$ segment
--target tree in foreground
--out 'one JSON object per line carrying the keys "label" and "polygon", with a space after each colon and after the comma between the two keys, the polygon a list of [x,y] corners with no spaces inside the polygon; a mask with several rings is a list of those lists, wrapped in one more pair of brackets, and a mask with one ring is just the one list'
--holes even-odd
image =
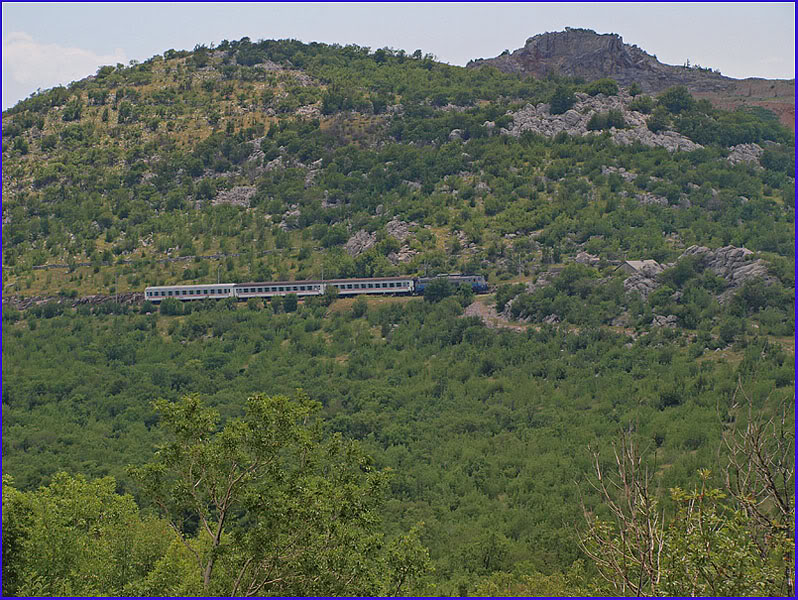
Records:
{"label": "tree in foreground", "polygon": [[300,392],[295,397],[255,395],[248,400],[245,416],[218,427],[219,413],[204,406],[196,396],[188,396],[174,404],[161,399],[155,404],[172,439],[157,453],[155,462],[131,470],[179,539],[143,584],[140,593],[179,595],[356,595],[399,594],[428,568],[428,556],[414,532],[389,545],[383,543],[378,516],[388,473],[374,470],[356,444],[337,435],[324,439],[316,416],[321,406]]}
{"label": "tree in foreground", "polygon": [[169,547],[169,529],[162,520],[141,516],[132,496],[116,494],[116,482],[110,477],[89,481],[80,475],[74,477],[64,473],[54,475],[51,484],[35,491],[25,492],[15,489],[11,478],[4,475],[2,496],[3,554],[3,596],[120,596],[137,595],[137,583],[148,575]]}
{"label": "tree in foreground", "polygon": [[606,470],[598,454],[594,453],[595,478],[592,482],[611,518],[600,518],[583,506],[588,527],[581,534],[580,545],[615,593],[643,596],[665,595],[688,596],[793,596],[795,580],[794,547],[795,504],[794,499],[794,426],[785,400],[780,418],[764,419],[754,412],[748,398],[748,415],[737,414],[737,404],[733,402],[724,444],[728,462],[725,472],[726,490],[709,487],[709,470],[699,470],[700,483],[691,492],[672,488],[671,496],[677,506],[675,515],[667,519],[654,494],[652,470],[629,435],[624,434],[614,448],[614,468]]}

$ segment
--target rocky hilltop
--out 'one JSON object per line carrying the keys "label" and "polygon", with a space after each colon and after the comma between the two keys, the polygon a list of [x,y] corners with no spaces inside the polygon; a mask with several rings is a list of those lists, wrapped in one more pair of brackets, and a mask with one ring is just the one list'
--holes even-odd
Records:
{"label": "rocky hilltop", "polygon": [[705,97],[717,105],[727,109],[739,106],[761,106],[775,112],[784,124],[794,129],[794,80],[765,80],[760,78],[736,79],[728,77],[710,69],[662,64],[657,58],[637,46],[624,43],[621,36],[613,33],[601,34],[589,29],[566,28],[565,31],[543,33],[529,38],[523,47],[494,58],[471,60],[466,67],[492,66],[504,72],[530,75],[539,78],[552,74],[583,78],[588,81],[606,77],[613,78],[624,87],[636,82],[647,93],[656,93],[676,85],[686,86],[694,95]]}

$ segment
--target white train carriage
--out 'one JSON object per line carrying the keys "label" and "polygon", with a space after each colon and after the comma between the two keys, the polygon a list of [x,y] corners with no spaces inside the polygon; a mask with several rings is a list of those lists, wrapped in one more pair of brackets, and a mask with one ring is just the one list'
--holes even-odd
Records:
{"label": "white train carriage", "polygon": [[380,278],[346,279],[330,280],[324,282],[324,286],[335,286],[338,290],[339,296],[350,296],[362,294],[380,294],[387,295],[412,294],[414,290],[414,282],[413,278],[407,277],[384,277]]}
{"label": "white train carriage", "polygon": [[323,295],[328,287],[334,287],[338,289],[339,296],[349,296],[363,294],[412,294],[414,289],[414,282],[412,278],[406,277],[386,277],[382,278],[315,280],[271,282],[255,282],[235,284],[235,294],[237,298],[243,299],[263,297],[283,296],[289,294],[295,294],[299,297]]}
{"label": "white train carriage", "polygon": [[167,297],[172,297],[181,300],[221,299],[235,297],[235,284],[229,283],[221,283],[219,284],[183,285],[167,286],[152,286],[145,288],[145,299],[157,304]]}
{"label": "white train carriage", "polygon": [[235,291],[236,297],[243,299],[263,297],[283,296],[289,294],[295,294],[300,297],[324,294],[323,283],[319,281],[283,281],[281,282],[255,282],[235,284]]}

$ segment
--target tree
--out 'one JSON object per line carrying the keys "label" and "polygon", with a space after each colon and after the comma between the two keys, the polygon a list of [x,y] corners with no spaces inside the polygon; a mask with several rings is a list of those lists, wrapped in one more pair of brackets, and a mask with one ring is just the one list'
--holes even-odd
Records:
{"label": "tree", "polygon": [[677,114],[692,109],[695,105],[695,100],[685,86],[675,86],[669,88],[658,97],[658,105],[663,106],[670,114]]}
{"label": "tree", "polygon": [[296,294],[292,293],[285,296],[283,302],[283,308],[286,313],[295,312],[297,308],[298,304],[298,298]]}
{"label": "tree", "polygon": [[676,514],[668,520],[653,494],[653,470],[628,434],[622,434],[620,442],[614,446],[615,471],[612,475],[603,468],[598,453],[593,453],[595,480],[591,482],[611,516],[610,520],[600,519],[582,503],[588,527],[580,535],[580,546],[595,563],[601,575],[616,593],[642,595],[702,596],[794,595],[794,426],[789,422],[786,398],[779,418],[764,419],[755,415],[748,397],[748,418],[744,427],[739,427],[736,398],[742,387],[738,386],[728,420],[733,423],[723,440],[728,462],[725,474],[727,492],[709,486],[710,470],[699,469],[700,484],[691,491],[671,488],[671,497],[678,507]]}
{"label": "tree", "polygon": [[665,130],[670,126],[670,119],[667,111],[662,106],[657,106],[653,111],[647,122],[647,126],[649,130],[655,133]]}
{"label": "tree", "polygon": [[627,91],[630,96],[635,97],[641,94],[642,93],[642,89],[640,85],[636,82],[633,82],[629,87]]}
{"label": "tree", "polygon": [[565,86],[559,85],[555,90],[550,102],[550,114],[563,114],[575,104],[576,98],[573,92]]}
{"label": "tree", "polygon": [[51,484],[34,492],[21,492],[13,488],[11,479],[3,478],[3,594],[29,596],[119,596],[135,594],[135,583],[143,579],[165,552],[171,540],[166,524],[159,520],[141,517],[132,496],[116,494],[116,481],[110,477],[89,481],[82,476],[72,477],[64,472],[54,476]]}
{"label": "tree", "polygon": [[428,302],[436,303],[454,294],[455,289],[451,282],[447,278],[441,277],[433,280],[426,284],[424,288],[424,300]]}
{"label": "tree", "polygon": [[375,595],[399,577],[400,566],[415,576],[420,571],[417,539],[399,544],[403,560],[394,565],[386,565],[377,516],[388,474],[374,470],[357,445],[337,435],[324,439],[317,416],[321,406],[299,391],[295,397],[254,395],[248,399],[244,417],[232,420],[219,430],[217,412],[204,406],[197,396],[187,396],[174,404],[161,399],[155,403],[170,438],[151,464],[130,470],[182,542],[182,552],[175,550],[159,572],[181,569],[189,574],[187,586],[147,590],[161,594],[184,593],[207,595]]}
{"label": "tree", "polygon": [[325,291],[322,298],[322,304],[328,307],[332,305],[337,299],[339,295],[339,290],[337,286],[331,285],[325,286]]}

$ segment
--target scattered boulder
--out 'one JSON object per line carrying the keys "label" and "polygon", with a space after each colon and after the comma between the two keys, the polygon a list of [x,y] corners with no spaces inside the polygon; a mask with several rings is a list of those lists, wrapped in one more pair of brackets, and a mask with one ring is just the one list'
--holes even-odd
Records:
{"label": "scattered boulder", "polygon": [[452,129],[448,136],[449,141],[462,140],[462,133],[463,133],[461,129]]}
{"label": "scattered boulder", "polygon": [[577,254],[574,259],[575,262],[586,265],[593,266],[597,265],[600,261],[599,257],[583,251]]}
{"label": "scattered boulder", "polygon": [[675,328],[678,323],[678,318],[674,315],[669,315],[665,316],[659,315],[654,315],[652,322],[652,325],[656,326],[663,327]]}
{"label": "scattered boulder", "polygon": [[388,254],[386,258],[394,265],[411,261],[418,253],[417,251],[412,249],[409,245],[405,244],[400,248],[398,252],[392,252]]}

